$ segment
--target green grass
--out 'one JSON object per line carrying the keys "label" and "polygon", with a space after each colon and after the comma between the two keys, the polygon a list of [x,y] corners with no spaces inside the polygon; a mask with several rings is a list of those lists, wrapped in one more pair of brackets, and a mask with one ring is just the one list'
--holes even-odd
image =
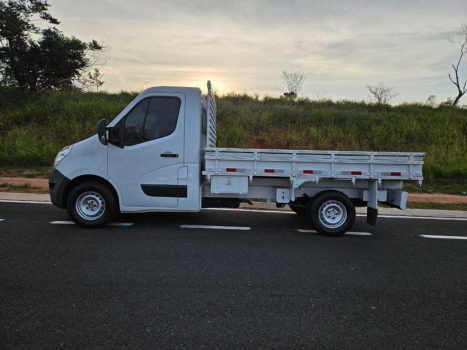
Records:
{"label": "green grass", "polygon": [[[317,101],[306,99],[295,101],[269,97],[262,99],[246,95],[230,94],[217,98],[218,114],[218,147],[235,147],[334,150],[427,152],[424,169],[426,189],[444,189],[453,193],[467,192],[467,110],[450,106],[434,108],[418,104],[405,104],[397,106],[378,106],[362,102],[321,100]],[[123,92],[118,94],[96,93],[54,92],[28,99],[13,91],[1,90],[0,95],[0,166],[25,167],[50,166],[56,154],[62,147],[82,140],[96,133],[96,122],[103,118],[109,122],[134,99],[136,93]]]}
{"label": "green grass", "polygon": [[30,189],[37,188],[32,186],[31,187],[31,183],[26,183],[18,185],[14,184],[4,183],[0,183],[0,188],[5,189],[9,189],[14,190],[18,189],[19,190]]}

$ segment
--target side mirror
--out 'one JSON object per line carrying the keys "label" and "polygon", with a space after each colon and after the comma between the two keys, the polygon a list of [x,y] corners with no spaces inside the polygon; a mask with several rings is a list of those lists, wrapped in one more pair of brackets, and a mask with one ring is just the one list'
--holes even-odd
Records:
{"label": "side mirror", "polygon": [[103,145],[107,145],[106,127],[106,123],[105,119],[101,119],[98,123],[97,126],[97,131],[99,140]]}

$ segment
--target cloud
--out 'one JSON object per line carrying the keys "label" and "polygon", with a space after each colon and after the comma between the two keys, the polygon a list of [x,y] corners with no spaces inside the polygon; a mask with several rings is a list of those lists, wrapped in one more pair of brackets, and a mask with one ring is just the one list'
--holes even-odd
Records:
{"label": "cloud", "polygon": [[[452,93],[452,87],[446,77],[451,64],[457,57],[458,49],[444,40],[449,33],[455,32],[467,13],[467,3],[463,0],[451,0],[448,7],[444,1],[401,0],[371,1],[358,0],[322,1],[294,0],[285,1],[273,0],[226,1],[136,0],[49,0],[52,13],[62,21],[61,29],[68,35],[75,35],[84,40],[96,39],[111,45],[110,58],[105,70],[107,79],[104,88],[111,91],[145,88],[154,85],[183,85],[204,84],[209,78],[224,91],[257,92],[263,94],[277,94],[276,87],[280,85],[279,74],[284,69],[300,69],[308,75],[303,92],[310,95],[317,91],[325,90],[334,98],[360,98],[366,95],[365,84],[382,80],[401,88],[412,99],[426,99],[426,89],[417,87],[433,87],[432,94],[440,95],[443,99]],[[415,87],[409,90],[405,86]]]}

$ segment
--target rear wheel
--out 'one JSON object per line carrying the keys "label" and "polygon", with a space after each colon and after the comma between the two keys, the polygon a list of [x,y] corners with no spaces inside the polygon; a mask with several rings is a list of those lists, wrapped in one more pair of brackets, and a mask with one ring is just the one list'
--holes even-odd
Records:
{"label": "rear wheel", "polygon": [[113,220],[114,220],[118,213],[118,201],[114,196],[111,190],[104,184],[97,182],[85,182],[75,187],[69,194],[67,204],[67,212],[71,219],[77,224],[86,227],[101,227],[106,225]]}
{"label": "rear wheel", "polygon": [[337,236],[342,235],[350,229],[353,225],[356,217],[355,206],[349,197],[340,192],[334,191],[330,191],[317,196],[315,200],[311,202],[308,208],[308,213],[311,223],[318,233],[327,236]]}

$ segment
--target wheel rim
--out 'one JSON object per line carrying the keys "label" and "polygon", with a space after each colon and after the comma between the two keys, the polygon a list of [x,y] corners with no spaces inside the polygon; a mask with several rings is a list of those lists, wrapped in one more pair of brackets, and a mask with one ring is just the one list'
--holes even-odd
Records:
{"label": "wheel rim", "polygon": [[91,191],[89,191],[81,194],[78,198],[76,202],[76,211],[80,217],[86,220],[96,220],[101,217],[104,213],[105,209],[105,201],[99,193]]}
{"label": "wheel rim", "polygon": [[333,200],[329,200],[322,204],[319,210],[319,220],[322,225],[328,228],[332,229],[341,227],[345,222],[347,218],[347,210],[344,204],[338,201]]}

